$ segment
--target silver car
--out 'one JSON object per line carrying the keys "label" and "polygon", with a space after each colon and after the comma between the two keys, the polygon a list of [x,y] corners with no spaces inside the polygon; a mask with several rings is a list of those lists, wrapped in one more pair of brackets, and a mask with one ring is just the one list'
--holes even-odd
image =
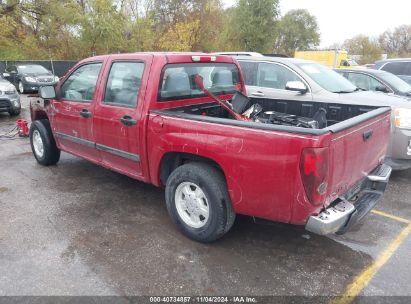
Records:
{"label": "silver car", "polygon": [[15,116],[19,115],[21,110],[20,97],[15,88],[14,85],[5,79],[4,80],[0,74],[0,112],[8,112],[11,116]]}
{"label": "silver car", "polygon": [[398,76],[399,77],[408,83],[411,84],[411,58],[397,58],[393,59],[390,59],[382,60],[375,62],[375,64],[374,68],[378,70],[383,70],[391,73]]}
{"label": "silver car", "polygon": [[[403,97],[389,96],[385,94],[361,90],[333,70],[312,61],[291,58],[257,57],[235,57],[240,63],[247,87],[247,95],[252,98],[259,98],[263,102],[274,99],[278,102],[282,100],[291,100],[307,102],[307,107],[313,103],[359,105],[364,105],[364,111],[367,111],[366,107],[381,106],[389,106],[393,109],[392,114],[392,132],[391,141],[386,161],[394,169],[399,170],[411,168],[411,100]],[[344,114],[345,109],[339,109],[328,106],[327,120],[331,121],[330,117]]]}

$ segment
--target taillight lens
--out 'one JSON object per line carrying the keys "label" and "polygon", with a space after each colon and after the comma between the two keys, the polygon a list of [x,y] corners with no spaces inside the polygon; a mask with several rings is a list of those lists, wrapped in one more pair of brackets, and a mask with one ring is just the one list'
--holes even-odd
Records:
{"label": "taillight lens", "polygon": [[306,194],[310,202],[314,205],[319,205],[323,203],[327,192],[328,182],[328,162],[329,158],[328,153],[328,148],[305,148],[302,153],[300,164],[301,175]]}

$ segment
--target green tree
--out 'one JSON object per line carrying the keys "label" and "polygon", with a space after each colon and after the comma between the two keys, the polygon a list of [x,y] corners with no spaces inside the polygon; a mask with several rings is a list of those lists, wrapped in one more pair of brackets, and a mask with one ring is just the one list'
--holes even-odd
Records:
{"label": "green tree", "polygon": [[350,55],[360,55],[361,59],[358,60],[360,64],[372,63],[381,58],[382,51],[379,47],[377,42],[364,35],[358,35],[354,37],[345,41],[343,47],[347,50]]}
{"label": "green tree", "polygon": [[0,32],[0,56],[5,59],[46,59],[50,58],[63,59],[71,59],[77,57],[71,51],[77,49],[70,46],[75,45],[75,36],[73,33],[73,27],[76,21],[76,4],[74,1],[46,0],[25,0],[19,1],[16,0],[8,2],[0,8],[1,14],[0,21],[2,25]]}
{"label": "green tree", "polygon": [[290,11],[283,16],[277,24],[275,31],[274,43],[273,48],[275,53],[283,53],[293,57],[296,50],[304,50],[312,48],[319,45],[320,41],[320,37],[319,30],[316,18],[303,8]]}
{"label": "green tree", "polygon": [[123,50],[125,41],[124,36],[126,24],[124,16],[120,11],[118,11],[111,0],[90,0],[88,9],[86,11],[79,19],[79,25],[81,36],[80,40],[83,51],[83,56],[86,56],[119,52]]}
{"label": "green tree", "polygon": [[222,6],[221,0],[194,0],[194,11],[191,17],[195,19],[193,20],[198,20],[199,24],[196,34],[195,43],[192,48],[193,51],[199,51],[208,52],[218,50],[220,46],[219,42],[219,37],[221,33],[221,29],[223,25],[223,21],[225,17]]}
{"label": "green tree", "polygon": [[155,46],[158,40],[155,32],[154,31],[154,19],[152,13],[148,13],[148,15],[142,16],[133,21],[128,23],[129,31],[129,35],[124,35],[128,38],[126,42],[127,45],[125,51],[132,52],[142,51],[144,52],[156,50]]}
{"label": "green tree", "polygon": [[155,27],[155,31],[159,38],[157,47],[162,50],[197,51],[210,51],[215,49],[218,45],[218,38],[222,24],[223,14],[221,0],[168,0],[166,1],[160,1],[155,7],[154,15]]}
{"label": "green tree", "polygon": [[236,6],[235,6],[230,14],[230,20],[226,25],[229,27],[225,35],[227,39],[226,43],[230,45],[232,50],[253,51],[265,53],[271,51],[272,47],[272,43],[274,35],[273,30],[279,14],[279,0],[261,0],[257,1],[245,0],[239,0]]}
{"label": "green tree", "polygon": [[160,48],[170,51],[192,51],[193,46],[196,44],[196,34],[199,28],[199,20],[191,22],[178,23],[171,29],[162,36],[159,42]]}

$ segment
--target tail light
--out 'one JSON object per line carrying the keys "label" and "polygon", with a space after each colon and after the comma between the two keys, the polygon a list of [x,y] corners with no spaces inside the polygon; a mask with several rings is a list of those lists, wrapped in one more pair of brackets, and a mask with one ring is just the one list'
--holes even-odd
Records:
{"label": "tail light", "polygon": [[310,202],[314,205],[319,205],[323,203],[327,192],[328,181],[328,148],[307,148],[303,150],[301,159],[300,163],[300,167],[301,175],[306,194]]}

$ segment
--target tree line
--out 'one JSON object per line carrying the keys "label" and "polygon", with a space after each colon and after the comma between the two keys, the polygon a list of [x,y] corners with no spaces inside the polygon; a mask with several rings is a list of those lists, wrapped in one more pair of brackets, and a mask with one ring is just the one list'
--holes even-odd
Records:
{"label": "tree line", "polygon": [[320,37],[316,19],[305,10],[294,10],[280,17],[279,0],[238,0],[233,7],[224,8],[221,0],[9,0],[0,5],[0,59],[78,59],[100,54],[145,51],[229,51],[236,50],[269,53],[274,52],[292,54],[296,48],[310,48],[319,45]]}
{"label": "tree line", "polygon": [[[303,9],[292,10],[281,16],[278,0],[237,0],[232,7],[224,8],[222,0],[8,0],[0,2],[0,59],[14,60],[23,59],[79,59],[98,54],[150,51],[252,51],[264,53],[279,53],[293,56],[295,50],[315,49],[320,43],[319,29],[316,18]],[[385,32],[377,42],[367,37],[356,37],[345,43],[351,54],[359,52],[358,55],[388,50],[390,54],[400,54],[410,52],[410,27],[405,29],[408,38],[404,39],[404,29]]]}
{"label": "tree line", "polygon": [[335,45],[334,47],[346,49],[351,55],[361,55],[359,63],[363,64],[368,63],[372,63],[381,58],[381,54],[386,54],[390,57],[394,58],[399,57],[411,57],[411,25],[401,25],[392,30],[387,30],[379,35],[380,36],[374,38],[363,35],[358,35],[350,39],[347,39],[341,46]]}

